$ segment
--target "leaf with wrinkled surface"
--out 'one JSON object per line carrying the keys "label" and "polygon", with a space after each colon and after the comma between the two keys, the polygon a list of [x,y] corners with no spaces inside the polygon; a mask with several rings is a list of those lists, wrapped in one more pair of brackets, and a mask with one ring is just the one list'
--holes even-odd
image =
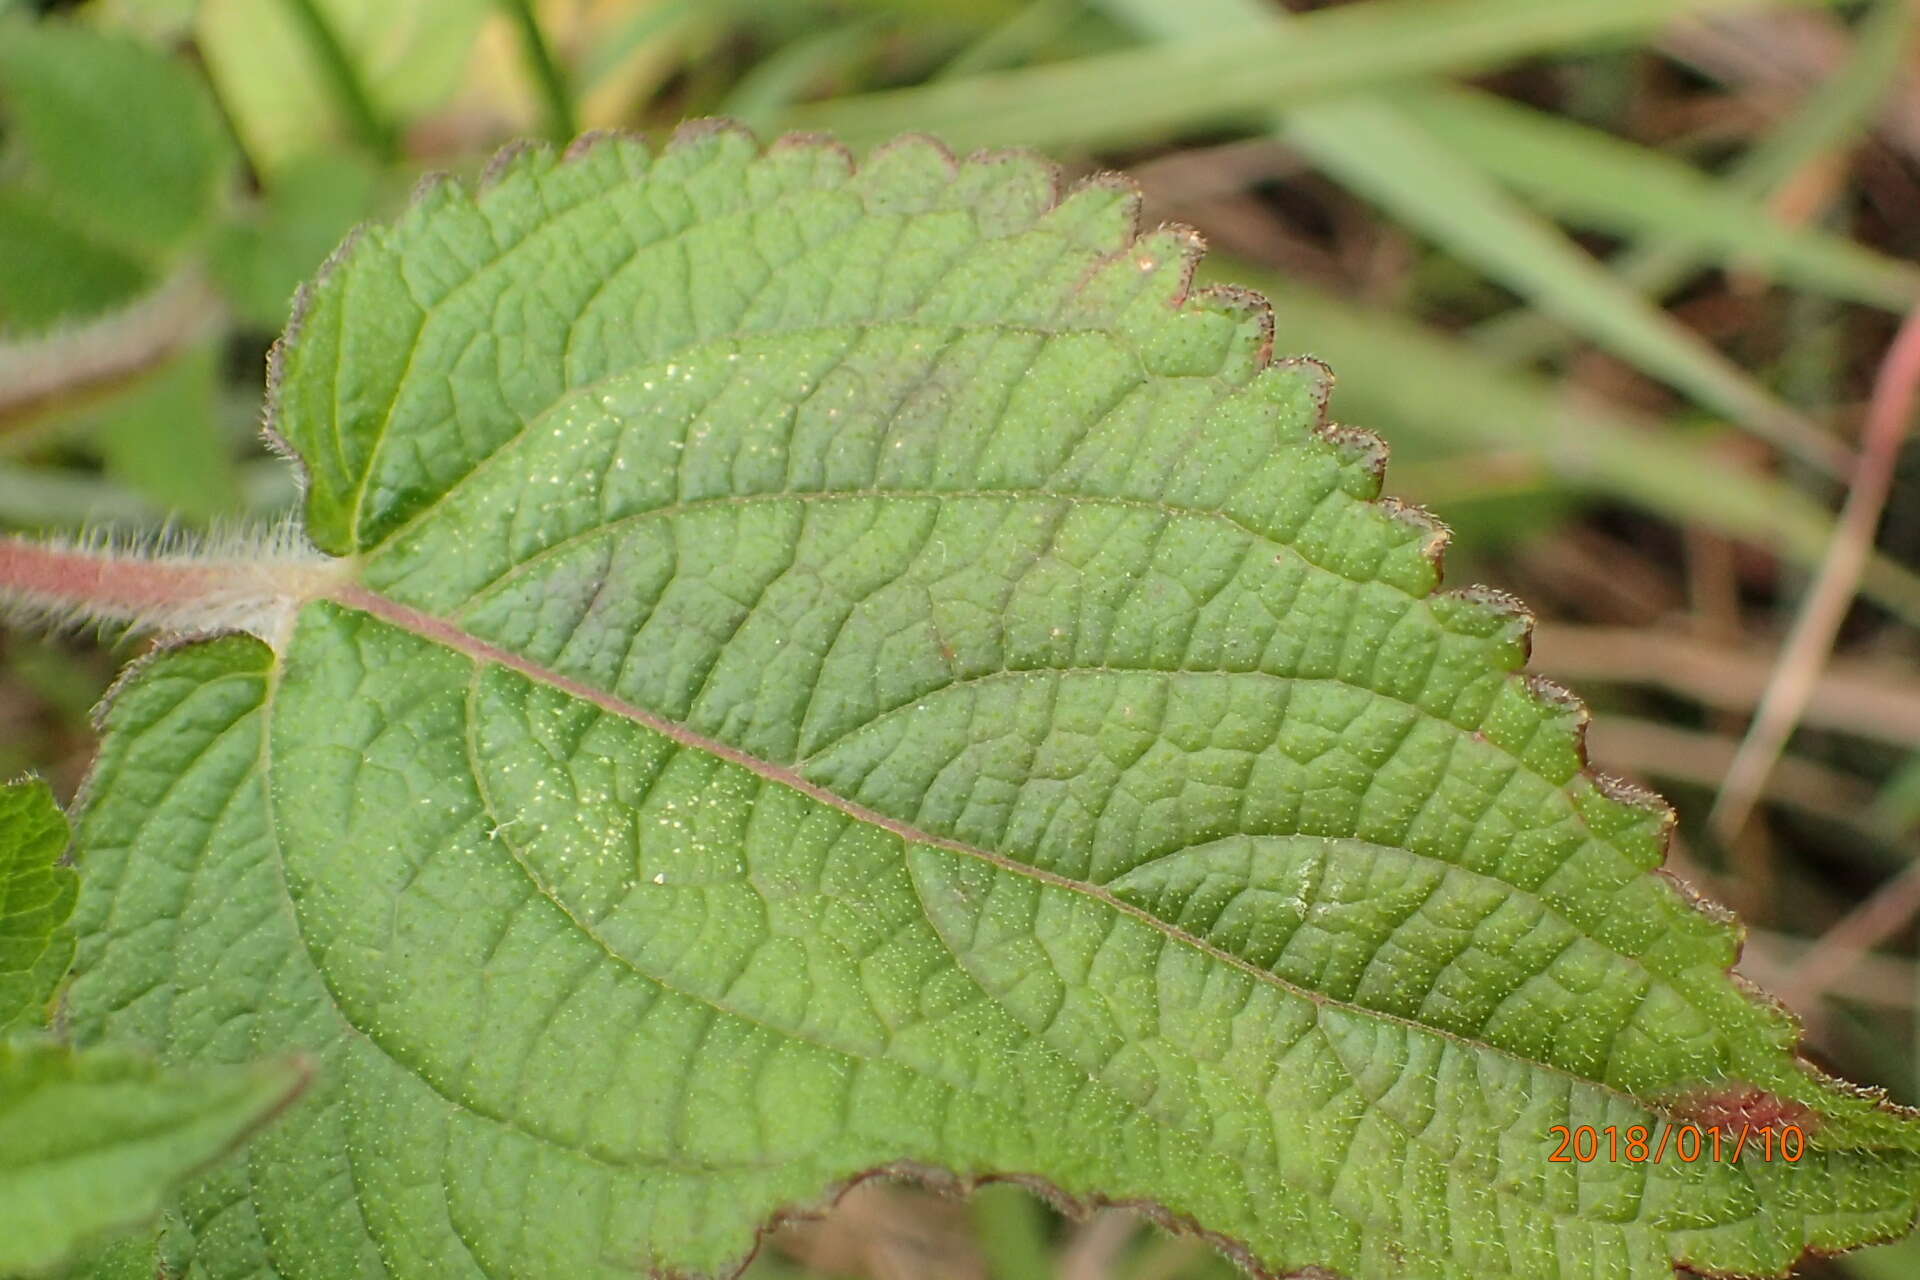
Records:
{"label": "leaf with wrinkled surface", "polygon": [[[297,1047],[322,1065],[314,1095],[180,1202],[209,1276],[724,1274],[770,1220],[875,1169],[1045,1183],[1075,1202],[1147,1205],[1269,1275],[1314,1268],[1354,1277],[1668,1277],[1676,1266],[1752,1275],[1905,1229],[1920,1193],[1920,1134],[1911,1118],[1802,1064],[1788,1016],[1729,977],[1739,933],[1657,871],[1671,818],[1664,806],[1585,769],[1578,704],[1523,674],[1528,619],[1494,593],[1438,591],[1440,528],[1378,496],[1383,454],[1369,436],[1324,426],[1325,371],[1270,355],[1265,307],[1249,293],[1189,290],[1195,241],[1177,228],[1137,236],[1132,192],[1099,180],[1059,197],[1043,163],[904,140],[855,167],[832,145],[693,128],[657,157],[626,139],[508,157],[476,193],[445,183],[349,247],[315,285],[279,355],[273,426],[307,471],[306,531],[329,559],[250,563],[218,602],[257,631],[167,649],[121,687],[82,821],[81,959],[66,1010],[79,1037],[144,1040],[176,1062],[230,1062]],[[1553,1163],[1553,1126],[1735,1124],[1808,1134],[1804,1159]]]}
{"label": "leaf with wrinkled surface", "polygon": [[108,1048],[77,1053],[48,1040],[24,1038],[0,1041],[0,1274],[41,1273],[111,1233],[134,1226],[157,1213],[170,1186],[227,1152],[288,1103],[306,1083],[307,1067],[288,1059],[244,1067],[215,1066],[166,1071],[143,1057]]}
{"label": "leaf with wrinkled surface", "polygon": [[69,842],[69,828],[44,782],[30,781],[0,787],[0,1033],[43,1026],[46,1008],[74,955],[74,937],[68,923],[76,899],[77,881],[73,871],[58,864]]}

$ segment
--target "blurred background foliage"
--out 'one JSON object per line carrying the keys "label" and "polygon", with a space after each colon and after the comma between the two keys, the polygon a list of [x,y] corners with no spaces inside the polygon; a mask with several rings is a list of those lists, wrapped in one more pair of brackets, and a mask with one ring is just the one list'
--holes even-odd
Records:
{"label": "blurred background foliage", "polygon": [[[1743,969],[1805,1018],[1812,1057],[1918,1103],[1915,925],[1920,879],[1920,448],[1893,452],[1890,496],[1839,533],[1876,371],[1902,314],[1920,300],[1920,8],[1909,1],[1741,5],[1690,0],[839,0],[0,0],[0,526],[37,532],[268,520],[295,502],[294,479],[257,434],[265,355],[298,286],[357,221],[393,214],[426,171],[477,172],[504,141],[614,127],[663,134],[683,119],[725,113],[762,130],[831,129],[858,149],[905,129],[933,131],[958,147],[1036,145],[1061,160],[1068,177],[1118,168],[1142,188],[1146,218],[1194,224],[1213,246],[1202,277],[1259,287],[1273,300],[1277,350],[1317,354],[1338,372],[1335,413],[1392,441],[1388,491],[1434,508],[1455,530],[1449,577],[1512,590],[1541,614],[1535,668],[1575,683],[1596,710],[1590,749],[1600,767],[1658,786],[1679,809],[1675,869],[1751,925]],[[1236,1274],[1201,1243],[1167,1236],[1118,1210],[1070,1221],[1014,1185],[958,1202],[903,1186],[866,1184],[825,1221],[778,1231],[752,1275],[1172,1280]],[[0,632],[0,772],[41,771],[70,797],[93,750],[88,712],[137,641]],[[1790,687],[1784,751],[1760,743],[1756,801],[1706,819],[1769,684]],[[1807,1273],[1879,1280],[1920,1275],[1920,1248],[1901,1243],[1810,1266]],[[1784,643],[1823,579],[1846,607],[1835,642],[1783,660]],[[1866,555],[1857,583],[1825,560],[1836,536]]]}

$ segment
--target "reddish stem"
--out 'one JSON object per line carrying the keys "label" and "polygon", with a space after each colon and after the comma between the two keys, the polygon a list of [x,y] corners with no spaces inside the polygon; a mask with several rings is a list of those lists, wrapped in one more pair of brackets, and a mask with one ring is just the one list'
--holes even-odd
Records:
{"label": "reddish stem", "polygon": [[135,616],[206,600],[234,579],[234,566],[160,561],[42,545],[11,539],[0,541],[0,586],[33,600],[51,605],[68,604],[95,614]]}

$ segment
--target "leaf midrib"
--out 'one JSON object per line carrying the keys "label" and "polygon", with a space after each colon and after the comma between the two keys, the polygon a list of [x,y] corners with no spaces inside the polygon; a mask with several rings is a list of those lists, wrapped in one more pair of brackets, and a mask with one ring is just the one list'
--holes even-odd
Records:
{"label": "leaf midrib", "polygon": [[[847,799],[783,767],[489,643],[436,616],[399,603],[356,583],[337,589],[327,599],[461,654],[478,665],[495,665],[655,732],[688,749],[704,752],[743,769],[766,782],[790,788],[856,821],[886,830],[909,845],[938,848],[1099,902],[1114,912],[1131,917],[1162,936],[1316,1006],[1397,1025],[1445,1039],[1472,1052],[1488,1054],[1595,1091],[1638,1111],[1673,1119],[1667,1110],[1615,1087],[1467,1036],[1301,987],[1120,899],[1103,887],[1022,863],[994,851],[932,833]],[[1495,1181],[1487,1185],[1497,1197],[1517,1199],[1555,1221],[1587,1222],[1579,1215]],[[515,1119],[492,1115],[447,1094],[411,1065],[392,1059],[450,1103],[513,1129],[530,1133]],[[1414,1144],[1424,1144],[1422,1136],[1368,1097],[1366,1107]],[[539,883],[516,852],[514,858],[544,898],[584,929],[584,924]],[[1330,1036],[1327,1045],[1356,1087],[1361,1073]],[[718,1012],[748,1016],[703,996],[694,996]],[[615,955],[591,928],[584,930],[606,955]],[[1368,1221],[1342,1210],[1341,1215],[1364,1226]],[[343,1022],[360,1035],[367,1034],[343,1016]],[[375,1041],[383,1055],[393,1056]]]}
{"label": "leaf midrib", "polygon": [[[773,1034],[842,1058],[861,1058],[859,1050],[772,1021],[714,996],[674,982],[649,971],[616,948],[595,925],[567,902],[531,865],[526,851],[503,829],[495,838],[539,897],[564,916],[573,927],[597,949],[598,954],[621,969],[674,994],[704,1006],[709,1015],[740,1019]],[[784,1161],[774,1158],[729,1161],[650,1157],[643,1162],[621,1163],[526,1126],[524,1120],[490,1117],[502,1124],[583,1153],[610,1168],[626,1171],[644,1164],[698,1172],[764,1170],[779,1167]],[[479,717],[474,705],[484,667],[478,662],[465,690],[466,756],[482,811],[491,822],[499,823],[502,813],[481,767],[480,752],[472,734]],[[955,1081],[907,1063],[916,1074],[943,1088],[957,1090],[964,1087]],[[676,1125],[685,1119],[681,1102],[675,1101]],[[691,1080],[684,1076],[680,1082],[682,1093]],[[476,1108],[476,1114],[489,1114]]]}
{"label": "leaf midrib", "polygon": [[858,822],[885,830],[903,841],[965,856],[1028,879],[1088,898],[1249,977],[1320,1006],[1403,1026],[1420,1033],[1441,1037],[1472,1051],[1490,1054],[1600,1092],[1638,1110],[1670,1117],[1670,1111],[1621,1088],[1448,1029],[1334,997],[1293,983],[1115,896],[1107,888],[1026,864],[995,851],[931,832],[848,799],[793,771],[481,639],[443,619],[395,601],[356,583],[337,588],[327,599],[449,649],[477,662],[502,667],[655,732],[682,746],[721,759],[760,778],[791,789]]}
{"label": "leaf midrib", "polygon": [[[806,504],[848,501],[1035,501],[1151,512],[1169,519],[1222,520],[1247,534],[1257,543],[1295,557],[1312,568],[1338,576],[1358,587],[1390,584],[1355,580],[1314,562],[1292,544],[1253,529],[1223,511],[1177,506],[1152,500],[1069,493],[1052,489],[900,489],[789,491],[726,495],[676,502],[600,522],[541,548],[473,590],[448,623],[459,631],[466,618],[500,592],[549,561],[617,529],[703,510],[745,507],[787,501]],[[798,763],[803,766],[882,719],[898,713],[935,694],[1000,677],[1094,671],[1144,675],[1178,673],[1258,676],[1293,683],[1328,683],[1401,705],[1422,717],[1442,722],[1464,735],[1477,736],[1497,750],[1519,771],[1559,793],[1569,780],[1551,776],[1520,753],[1487,737],[1473,724],[1463,723],[1419,702],[1416,697],[1358,683],[1334,673],[1321,676],[1267,670],[1261,667],[1158,668],[1079,663],[1065,666],[1002,669],[955,679],[920,692],[908,701],[885,707],[866,721],[810,747]],[[1647,969],[1641,957],[1606,947],[1684,997],[1673,976]],[[1569,805],[1568,815],[1591,840],[1602,841],[1578,806]],[[1425,599],[1402,592],[1413,607],[1422,607]],[[1578,924],[1581,935],[1591,937],[1591,925]]]}

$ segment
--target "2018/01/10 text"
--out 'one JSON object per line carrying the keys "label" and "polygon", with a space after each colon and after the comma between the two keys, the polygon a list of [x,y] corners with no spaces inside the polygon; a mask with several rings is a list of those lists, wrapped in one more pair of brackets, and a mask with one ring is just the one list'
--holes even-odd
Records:
{"label": "2018/01/10 text", "polygon": [[1670,1158],[1689,1164],[1702,1160],[1737,1162],[1748,1152],[1765,1161],[1779,1160],[1791,1164],[1802,1160],[1806,1151],[1805,1132],[1797,1125],[1787,1125],[1779,1128],[1743,1125],[1736,1129],[1730,1127],[1669,1124],[1663,1127],[1656,1142],[1647,1126],[1552,1126],[1547,1133],[1560,1142],[1548,1157],[1549,1163],[1590,1163],[1602,1158],[1615,1163],[1660,1163]]}

